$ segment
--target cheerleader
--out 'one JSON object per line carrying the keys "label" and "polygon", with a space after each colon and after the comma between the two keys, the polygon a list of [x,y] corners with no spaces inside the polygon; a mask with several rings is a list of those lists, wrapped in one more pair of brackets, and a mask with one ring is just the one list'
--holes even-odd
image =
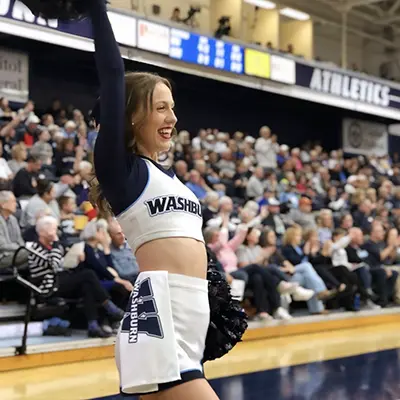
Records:
{"label": "cheerleader", "polygon": [[[123,62],[108,18],[104,0],[61,0],[56,4],[63,4],[62,13],[70,15],[71,9],[85,8],[92,22],[97,70],[100,83],[100,99],[94,116],[99,131],[94,150],[94,164],[97,178],[92,181],[92,198],[103,217],[116,216],[139,263],[140,273],[135,283],[125,315],[120,326],[115,349],[122,393],[144,395],[148,398],[183,400],[218,399],[203,375],[203,362],[221,356],[231,349],[240,338],[247,326],[244,314],[230,298],[229,291],[218,273],[207,273],[207,255],[202,232],[202,218],[201,205],[196,197],[175,175],[172,169],[164,169],[158,162],[158,154],[169,151],[177,120],[170,83],[164,78],[148,73],[129,73],[125,75]],[[49,0],[34,0],[33,4],[49,4]]]}

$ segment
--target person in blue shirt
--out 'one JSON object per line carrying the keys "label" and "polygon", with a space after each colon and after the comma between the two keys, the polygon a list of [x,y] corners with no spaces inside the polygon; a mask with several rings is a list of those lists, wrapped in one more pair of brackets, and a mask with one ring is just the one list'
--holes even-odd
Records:
{"label": "person in blue shirt", "polygon": [[112,242],[110,247],[112,260],[114,267],[118,273],[121,278],[130,281],[133,285],[139,273],[139,269],[136,258],[133,253],[131,248],[127,242],[125,236],[122,231],[120,224],[115,220],[110,222],[108,229]]}
{"label": "person in blue shirt", "polygon": [[204,199],[206,195],[208,190],[206,189],[208,188],[201,177],[200,173],[196,170],[191,170],[189,174],[189,182],[186,183],[186,185],[196,196],[199,200],[203,200]]}
{"label": "person in blue shirt", "polygon": [[129,295],[133,288],[131,282],[119,276],[115,268],[111,254],[109,239],[107,233],[105,221],[99,221],[93,220],[86,226],[81,235],[81,239],[85,241],[84,252],[84,261],[80,263],[79,267],[86,268],[93,270],[101,281],[103,287],[110,291],[115,302],[120,306],[124,308],[126,306]]}

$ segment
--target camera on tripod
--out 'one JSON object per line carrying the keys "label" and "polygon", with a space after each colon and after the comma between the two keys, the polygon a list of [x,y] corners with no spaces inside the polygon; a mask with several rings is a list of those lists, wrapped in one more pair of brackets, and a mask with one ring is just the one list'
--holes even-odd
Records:
{"label": "camera on tripod", "polygon": [[218,38],[220,38],[224,36],[229,36],[231,30],[230,21],[230,17],[228,16],[222,16],[218,21],[219,26],[218,27],[215,33],[215,37]]}
{"label": "camera on tripod", "polygon": [[183,23],[190,26],[192,25],[194,21],[194,17],[197,13],[201,12],[201,8],[199,7],[190,6],[190,8],[189,10],[186,18],[182,20]]}
{"label": "camera on tripod", "polygon": [[195,14],[200,12],[201,10],[201,8],[200,7],[196,7],[190,6],[190,9],[189,9],[187,18],[190,18],[194,16]]}

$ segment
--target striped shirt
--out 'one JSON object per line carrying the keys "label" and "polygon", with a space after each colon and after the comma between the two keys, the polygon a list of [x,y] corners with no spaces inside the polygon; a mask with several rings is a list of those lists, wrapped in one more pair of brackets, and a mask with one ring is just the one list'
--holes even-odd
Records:
{"label": "striped shirt", "polygon": [[59,272],[63,271],[63,261],[64,251],[61,245],[54,243],[52,248],[48,248],[37,242],[33,242],[29,254],[28,260],[30,273],[33,283],[39,287],[43,294],[49,294],[53,289],[57,290],[57,286],[56,277]]}

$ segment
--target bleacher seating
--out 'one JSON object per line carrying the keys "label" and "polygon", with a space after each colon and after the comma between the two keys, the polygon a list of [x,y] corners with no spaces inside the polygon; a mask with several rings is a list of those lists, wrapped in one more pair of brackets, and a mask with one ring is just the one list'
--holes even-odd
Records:
{"label": "bleacher seating", "polygon": [[[274,303],[269,292],[268,303],[261,309],[254,302],[254,288],[249,284],[243,296],[252,318],[266,321],[286,319],[305,313],[307,292],[299,292],[299,288],[313,292],[318,299],[316,308],[307,303],[311,313],[325,314],[330,310],[344,308],[351,311],[367,308],[377,309],[389,306],[400,299],[395,266],[399,260],[400,239],[398,234],[400,201],[398,187],[400,183],[399,169],[389,157],[350,157],[337,150],[329,153],[319,146],[290,149],[265,125],[255,137],[238,132],[231,134],[212,129],[201,129],[198,133],[182,131],[174,138],[174,146],[163,164],[175,162],[176,176],[193,191],[203,204],[204,230],[207,245],[212,250],[215,243],[221,240],[225,229],[228,233],[227,240],[235,240],[234,258],[227,260],[217,251],[214,257],[229,281],[243,279],[238,272],[246,271],[246,264],[257,264],[269,274],[270,285],[264,289],[278,295],[279,303]],[[12,214],[16,215],[25,244],[37,240],[36,223],[46,215],[53,215],[58,221],[58,237],[66,253],[81,242],[80,235],[90,221],[96,221],[96,210],[88,200],[88,181],[92,168],[90,163],[97,134],[88,118],[78,109],[68,114],[55,109],[37,117],[31,103],[22,110],[12,110],[3,98],[0,102],[0,132],[14,132],[3,136],[3,152],[0,165],[1,188],[0,217],[5,220]],[[57,316],[57,323],[69,328],[58,332],[64,335],[70,334],[69,327],[82,329],[82,323],[75,320],[76,305],[82,304],[80,297],[61,299],[57,295],[42,297],[26,273],[27,264],[18,265],[16,254],[9,266],[1,264],[5,251],[0,248],[0,285],[1,294],[0,317],[3,321],[24,320],[26,329],[30,320],[42,320],[45,334],[51,320]],[[353,245],[364,249],[363,240],[371,254],[363,253],[366,274],[373,268],[372,285],[366,286],[362,276],[357,274],[356,262],[348,260],[346,266],[335,264],[334,252]],[[298,276],[296,262],[288,256],[287,246],[302,250],[300,264],[307,263],[316,283],[311,286]],[[11,296],[4,288],[15,283],[36,294]],[[387,252],[379,265],[370,265],[372,251],[377,248]],[[8,190],[18,194],[18,207],[12,212],[4,205],[9,201]],[[387,287],[379,286],[375,273],[379,269],[388,275]],[[113,331],[113,325],[101,315],[103,329]],[[290,237],[289,228],[302,235],[297,243]],[[345,245],[335,248],[336,236],[345,238]],[[357,243],[355,227],[362,228],[362,241]],[[352,223],[344,223],[342,215],[353,215]],[[124,277],[123,288],[129,287],[129,277]],[[118,260],[114,258],[113,268],[119,271]],[[15,145],[26,151],[12,151]],[[95,247],[101,248],[101,242],[96,242]],[[137,266],[132,257],[132,269]],[[53,181],[55,190],[48,186]],[[350,282],[350,274],[356,281]]]}

